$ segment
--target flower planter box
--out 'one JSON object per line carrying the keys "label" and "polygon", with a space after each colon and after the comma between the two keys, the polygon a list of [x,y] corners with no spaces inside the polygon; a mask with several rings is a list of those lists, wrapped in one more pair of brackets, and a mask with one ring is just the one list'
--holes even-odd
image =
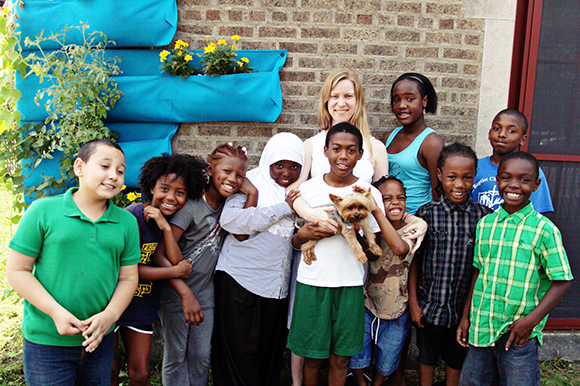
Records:
{"label": "flower planter box", "polygon": [[[286,61],[287,50],[238,50],[238,58],[247,57],[256,73],[225,75],[219,77],[203,76],[191,76],[184,80],[179,76],[161,75],[159,55],[160,50],[109,50],[109,54],[124,58],[119,65],[124,74],[115,77],[119,88],[124,94],[108,115],[107,121],[122,122],[192,122],[237,121],[274,122],[282,112],[282,94],[280,84],[279,71]],[[34,100],[37,90],[43,87],[34,75],[22,79],[17,75],[16,87],[23,94],[17,106],[25,121],[40,121],[48,117],[43,105],[37,107]]]}
{"label": "flower planter box", "polygon": [[[146,161],[152,157],[159,156],[163,153],[171,153],[171,140],[178,128],[178,124],[168,123],[108,123],[107,127],[112,130],[120,133],[118,143],[124,151],[126,160],[125,183],[128,187],[138,188],[140,169]],[[58,165],[58,161],[62,155],[61,153],[55,153],[53,159],[45,159],[24,182],[24,186],[30,186],[38,183],[43,180],[45,175],[50,176],[60,176],[61,170]],[[30,173],[30,168],[27,168],[26,174]],[[22,122],[23,125],[29,122]]]}
{"label": "flower planter box", "polygon": [[[26,36],[33,39],[44,30],[44,36],[50,36],[51,31],[55,33],[61,32],[65,26],[79,26],[81,21],[89,24],[89,31],[100,31],[106,34],[108,39],[115,41],[117,47],[138,46],[163,46],[169,44],[176,32],[178,21],[176,0],[141,0],[137,1],[103,0],[26,0],[22,9],[17,11],[19,18],[17,32],[21,32],[22,42]],[[69,31],[65,40],[67,44],[82,44],[82,35],[77,31]],[[42,49],[61,48],[53,42],[43,42]]]}

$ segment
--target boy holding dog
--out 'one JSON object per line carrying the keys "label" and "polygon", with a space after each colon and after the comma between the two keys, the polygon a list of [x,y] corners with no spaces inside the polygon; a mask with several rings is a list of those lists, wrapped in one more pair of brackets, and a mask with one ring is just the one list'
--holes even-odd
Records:
{"label": "boy holding dog", "polygon": [[[306,386],[317,384],[321,365],[324,359],[330,358],[329,384],[344,384],[348,372],[349,357],[362,351],[365,319],[364,310],[364,268],[362,263],[357,260],[355,254],[344,237],[339,234],[319,240],[315,246],[316,260],[309,265],[302,260],[298,269],[296,296],[290,333],[287,346],[296,354],[305,357],[304,382]],[[355,184],[366,190],[370,189],[375,202],[382,202],[382,196],[378,190],[353,175],[353,170],[363,153],[362,145],[363,141],[360,131],[350,123],[344,122],[332,127],[327,134],[325,146],[325,154],[330,164],[330,172],[301,184],[301,194],[306,203],[311,207],[332,205],[329,193],[342,197],[352,194]],[[297,248],[314,237],[303,232],[298,232],[292,239],[293,248]],[[375,233],[381,230],[371,215],[370,223],[372,229]],[[358,237],[364,250],[368,255],[368,241]]]}

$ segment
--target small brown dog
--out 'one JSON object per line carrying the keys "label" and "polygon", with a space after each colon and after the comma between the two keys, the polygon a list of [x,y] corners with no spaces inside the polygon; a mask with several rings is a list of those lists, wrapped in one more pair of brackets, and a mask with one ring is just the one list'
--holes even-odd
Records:
{"label": "small brown dog", "polygon": [[[382,256],[382,249],[376,244],[375,235],[369,224],[369,218],[371,215],[371,204],[370,199],[372,199],[370,187],[366,194],[358,193],[349,194],[343,198],[329,193],[330,198],[336,206],[336,210],[328,215],[341,224],[341,232],[348,242],[355,254],[358,261],[362,263],[367,262],[367,257],[360,244],[357,239],[356,232],[362,229],[365,236],[369,243],[369,248],[372,253],[378,256]],[[304,257],[304,262],[308,265],[317,260],[314,251],[316,240],[309,240],[300,247]]]}

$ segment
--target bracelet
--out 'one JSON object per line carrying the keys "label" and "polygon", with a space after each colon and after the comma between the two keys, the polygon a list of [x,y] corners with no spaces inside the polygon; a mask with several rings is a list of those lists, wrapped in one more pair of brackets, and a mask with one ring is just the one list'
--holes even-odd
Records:
{"label": "bracelet", "polygon": [[406,220],[408,216],[412,216],[412,214],[407,212],[406,212],[403,217],[403,222],[406,222]]}
{"label": "bracelet", "polygon": [[411,223],[411,225],[421,221],[425,221],[422,218],[418,217],[416,217]]}
{"label": "bracelet", "polygon": [[296,235],[296,234],[292,236],[291,241],[290,239],[292,249],[296,251],[301,251],[301,249],[299,248],[294,247],[293,242],[292,242],[294,238]]}

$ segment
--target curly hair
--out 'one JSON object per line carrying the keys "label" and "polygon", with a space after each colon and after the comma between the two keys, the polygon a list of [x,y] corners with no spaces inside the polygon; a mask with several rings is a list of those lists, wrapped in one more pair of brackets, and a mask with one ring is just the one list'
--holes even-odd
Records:
{"label": "curly hair", "polygon": [[208,157],[208,163],[215,167],[222,160],[227,157],[236,157],[242,160],[247,164],[247,158],[245,148],[239,146],[235,147],[230,143],[219,145],[219,146],[210,153]]}
{"label": "curly hair", "polygon": [[401,180],[395,176],[390,176],[386,175],[384,176],[383,176],[378,180],[372,183],[372,185],[378,189],[383,184],[389,181],[393,181],[398,182],[402,187],[406,195],[406,189],[404,184],[402,180]]}
{"label": "curly hair", "polygon": [[170,154],[164,153],[160,156],[154,157],[145,162],[141,169],[140,180],[139,182],[142,193],[146,201],[150,202],[153,198],[151,192],[160,178],[172,174],[176,175],[175,179],[182,178],[186,186],[188,198],[197,199],[201,198],[207,184],[205,171],[208,164],[201,158],[185,154]]}

